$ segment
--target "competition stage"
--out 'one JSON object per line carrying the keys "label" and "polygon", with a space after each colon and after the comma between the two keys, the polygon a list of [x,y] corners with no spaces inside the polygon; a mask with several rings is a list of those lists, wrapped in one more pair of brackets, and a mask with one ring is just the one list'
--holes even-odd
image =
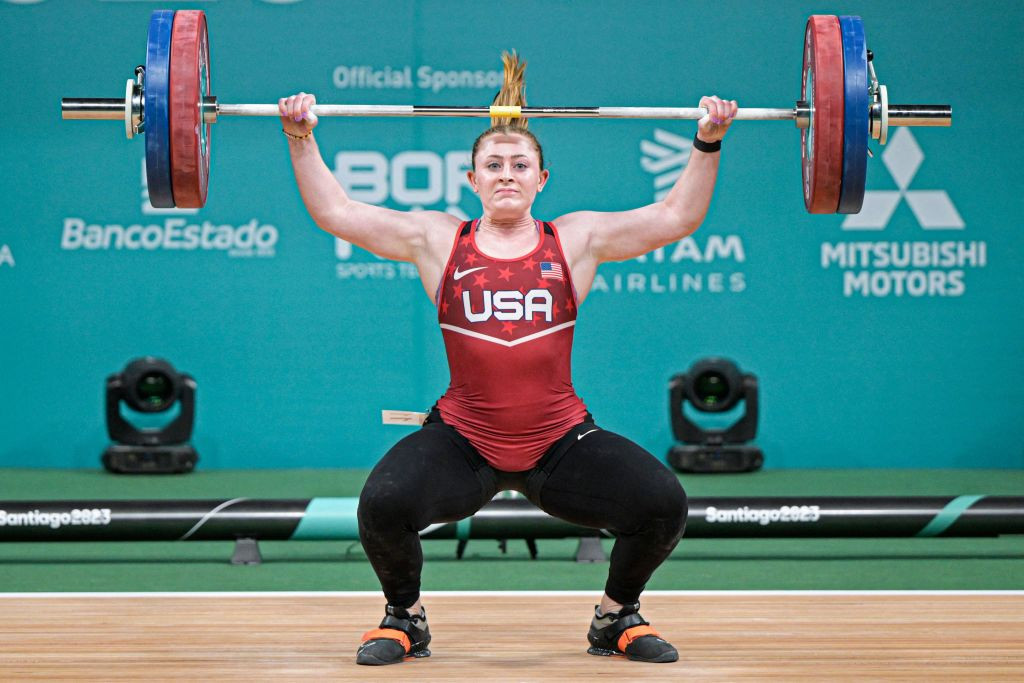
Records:
{"label": "competition stage", "polygon": [[[1019,472],[955,470],[768,471],[746,476],[683,476],[692,504],[694,536],[686,537],[652,580],[643,599],[643,614],[680,649],[680,662],[658,666],[587,655],[585,632],[608,565],[600,559],[580,563],[581,533],[531,539],[534,559],[524,531],[477,524],[477,536],[425,539],[424,599],[434,635],[431,657],[380,670],[356,666],[354,653],[362,631],[378,619],[383,600],[361,548],[339,528],[308,540],[257,540],[254,548],[231,539],[203,540],[198,530],[185,542],[166,540],[24,540],[25,526],[6,525],[0,549],[0,577],[7,592],[0,596],[0,679],[54,679],[103,680],[160,676],[187,678],[299,678],[377,680],[401,675],[436,681],[455,678],[540,681],[573,678],[627,677],[636,680],[796,679],[1015,680],[1024,666],[1024,539],[1019,532],[968,536],[949,536],[970,517],[949,510],[982,504],[981,490],[992,500],[1011,500],[1024,483]],[[92,501],[116,511],[143,502],[169,510],[183,501],[236,500],[351,500],[368,474],[364,470],[212,471],[176,478],[154,476],[116,477],[98,471],[4,470],[0,488],[6,522],[14,521],[16,503],[31,503],[38,521],[54,522],[41,501]],[[933,535],[897,534],[883,526],[814,537],[777,529],[800,521],[755,523],[776,530],[768,536],[708,534],[706,500],[759,500],[769,490],[773,498],[847,500],[946,499],[945,529]],[[522,502],[504,498],[489,505],[514,510]],[[596,541],[598,555],[611,549],[608,538]],[[1019,524],[1019,513],[1011,507],[1005,524]]]}

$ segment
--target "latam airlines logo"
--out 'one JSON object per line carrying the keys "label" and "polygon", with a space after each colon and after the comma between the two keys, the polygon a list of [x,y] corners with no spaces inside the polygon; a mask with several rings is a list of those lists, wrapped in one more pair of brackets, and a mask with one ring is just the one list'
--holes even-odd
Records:
{"label": "latam airlines logo", "polygon": [[660,129],[655,129],[653,136],[654,140],[642,140],[640,144],[642,154],[641,165],[643,170],[654,175],[654,201],[660,201],[665,198],[689,161],[692,151],[692,141],[688,139]]}
{"label": "latam airlines logo", "polygon": [[[746,289],[745,275],[738,267],[747,260],[744,245],[740,235],[712,233],[703,228],[698,233],[639,257],[629,262],[603,264],[595,277],[591,291],[619,294],[707,294],[740,293]],[[651,139],[640,140],[640,168],[653,177],[653,199],[658,202],[665,198],[681,175],[692,154],[692,140],[662,129],[655,129]]]}
{"label": "latam airlines logo", "polygon": [[[914,239],[905,241],[875,240],[826,242],[821,245],[820,262],[823,269],[837,268],[842,271],[842,292],[845,297],[958,297],[965,295],[967,270],[987,267],[987,243],[983,241],[952,239]],[[937,231],[964,231],[966,225],[948,193],[941,189],[909,189],[926,157],[909,129],[902,128],[895,133],[882,156],[883,164],[896,185],[897,190],[867,190],[861,213],[847,216],[840,227],[845,231],[879,231],[889,229],[899,206],[905,200],[914,218],[912,230]],[[904,227],[892,224],[893,231]]]}
{"label": "latam airlines logo", "polygon": [[199,211],[195,209],[158,209],[151,206],[145,172],[145,159],[141,167],[141,201],[140,212],[145,216],[163,217],[121,222],[92,221],[81,217],[64,217],[60,249],[67,251],[201,251],[226,253],[230,257],[273,257],[279,233],[275,225],[263,223],[255,218],[242,223],[218,223],[190,218]]}

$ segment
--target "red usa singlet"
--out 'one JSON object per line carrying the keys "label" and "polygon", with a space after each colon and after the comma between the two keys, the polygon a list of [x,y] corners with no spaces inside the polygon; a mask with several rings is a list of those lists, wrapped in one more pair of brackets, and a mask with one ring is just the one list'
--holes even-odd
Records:
{"label": "red usa singlet", "polygon": [[552,444],[586,416],[586,407],[576,394],[571,381],[571,354],[577,302],[570,274],[554,225],[537,221],[539,235],[536,249],[517,259],[498,259],[482,253],[475,244],[478,221],[464,223],[460,228],[438,290],[437,307],[451,375],[450,387],[437,403],[443,420],[464,435],[492,467],[505,471],[529,470]]}

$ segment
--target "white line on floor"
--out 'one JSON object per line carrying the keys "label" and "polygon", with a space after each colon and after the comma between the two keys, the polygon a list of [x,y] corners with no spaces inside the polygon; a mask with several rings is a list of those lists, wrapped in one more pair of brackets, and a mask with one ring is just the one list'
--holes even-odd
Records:
{"label": "white line on floor", "polygon": [[[22,592],[0,593],[0,599],[25,598],[246,598],[293,598],[297,597],[342,598],[373,597],[383,599],[383,595],[374,591],[228,591],[162,592]],[[806,596],[1024,596],[1024,590],[692,590],[651,590],[643,592],[645,597],[674,596]],[[600,596],[600,590],[585,591],[568,590],[564,591],[423,591],[424,598],[437,597],[479,597],[500,596],[525,597]]]}

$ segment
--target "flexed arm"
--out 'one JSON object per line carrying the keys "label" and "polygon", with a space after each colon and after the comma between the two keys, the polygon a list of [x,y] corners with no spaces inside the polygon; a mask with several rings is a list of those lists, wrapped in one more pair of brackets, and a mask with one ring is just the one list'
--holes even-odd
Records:
{"label": "flexed arm", "polygon": [[566,215],[555,221],[576,247],[573,256],[585,271],[605,261],[619,261],[638,256],[687,236],[699,227],[707,213],[717,178],[720,153],[717,148],[732,122],[738,108],[737,103],[713,96],[701,98],[700,103],[709,113],[698,122],[697,140],[687,166],[664,200],[632,210],[620,212],[578,212]]}
{"label": "flexed arm", "polygon": [[300,93],[279,100],[283,133],[287,136],[291,160],[302,199],[310,215],[321,229],[357,245],[381,257],[424,265],[424,259],[430,256],[428,233],[435,226],[454,226],[459,222],[454,217],[442,212],[402,212],[357,201],[349,197],[324,162],[313,134],[318,119],[311,109],[316,100],[312,94]]}

